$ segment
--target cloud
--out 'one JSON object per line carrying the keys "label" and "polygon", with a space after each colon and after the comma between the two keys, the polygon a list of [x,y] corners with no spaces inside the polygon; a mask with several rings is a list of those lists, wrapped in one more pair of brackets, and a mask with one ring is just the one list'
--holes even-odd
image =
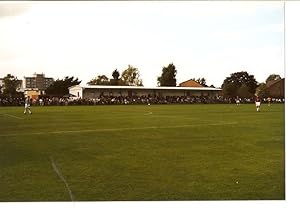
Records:
{"label": "cloud", "polygon": [[156,79],[161,73],[163,67],[173,62],[178,70],[178,83],[191,78],[205,77],[209,85],[221,86],[223,80],[233,72],[245,70],[258,76],[258,80],[264,80],[268,74],[281,69],[283,31],[282,16],[282,5],[279,1],[273,4],[245,2],[188,2],[81,2],[47,2],[39,3],[33,2],[26,4],[18,2],[18,4],[6,4],[0,3],[0,14],[9,18],[0,21],[0,59],[0,71],[24,73],[43,72],[55,78],[72,74],[81,79],[85,82],[100,74],[104,74],[110,77],[113,70],[117,68],[121,72],[130,64],[138,68],[145,85],[150,86],[156,85]]}
{"label": "cloud", "polygon": [[17,16],[21,15],[31,9],[31,4],[27,2],[21,2],[23,3],[17,2],[4,3],[0,2],[0,18],[2,17],[6,17]]}

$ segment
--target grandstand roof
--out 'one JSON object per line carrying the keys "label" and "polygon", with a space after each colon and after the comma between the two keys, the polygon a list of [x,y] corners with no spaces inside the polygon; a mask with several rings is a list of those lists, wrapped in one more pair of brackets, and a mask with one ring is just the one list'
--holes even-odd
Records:
{"label": "grandstand roof", "polygon": [[84,86],[77,85],[69,87],[69,89],[77,87],[79,88],[86,89],[133,89],[152,90],[189,90],[206,91],[219,91],[223,90],[219,88],[203,87],[153,87],[135,86],[115,86],[97,85],[86,85]]}

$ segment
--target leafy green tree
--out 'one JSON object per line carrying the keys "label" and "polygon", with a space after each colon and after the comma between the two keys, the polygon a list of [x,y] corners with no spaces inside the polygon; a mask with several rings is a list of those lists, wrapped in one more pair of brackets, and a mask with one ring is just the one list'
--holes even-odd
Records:
{"label": "leafy green tree", "polygon": [[176,86],[176,77],[177,71],[173,63],[172,63],[167,66],[169,67],[163,67],[162,71],[162,75],[161,76],[157,78],[158,84],[158,86]]}
{"label": "leafy green tree", "polygon": [[20,85],[20,81],[14,76],[10,74],[6,74],[8,75],[3,78],[4,86],[3,94],[9,96],[14,96],[18,94],[16,90],[17,90],[18,86]]}
{"label": "leafy green tree", "polygon": [[207,87],[206,83],[206,79],[205,78],[201,78],[199,81],[200,84],[206,87]]}
{"label": "leafy green tree", "polygon": [[203,86],[207,87],[206,80],[205,78],[198,78],[196,81],[194,78],[194,80]]}
{"label": "leafy green tree", "polygon": [[250,98],[254,95],[249,92],[249,88],[246,84],[242,84],[242,85],[239,89],[238,87],[237,95],[242,98]]}
{"label": "leafy green tree", "polygon": [[98,76],[87,83],[89,85],[110,85],[110,81],[109,81],[108,77],[107,77],[104,75],[98,75]]}
{"label": "leafy green tree", "polygon": [[273,74],[269,75],[269,76],[266,80],[266,82],[274,80],[278,80],[281,79],[280,75],[276,74]]}
{"label": "leafy green tree", "polygon": [[113,79],[118,80],[120,75],[119,71],[116,69],[115,69],[112,74],[113,78]]}
{"label": "leafy green tree", "polygon": [[244,94],[245,90],[245,86],[247,86],[248,90],[249,93],[253,96],[255,93],[257,86],[257,82],[253,75],[249,75],[246,71],[240,71],[242,72],[237,72],[230,75],[230,77],[227,77],[224,81],[222,85],[223,92],[225,96],[230,97],[235,97],[238,95],[238,91],[242,86],[244,87],[242,90]]}
{"label": "leafy green tree", "polygon": [[68,88],[75,85],[78,85],[82,82],[77,79],[79,78],[74,79],[74,77],[68,77],[68,76],[63,79],[58,79],[51,84],[45,91],[46,94],[49,95],[61,97],[64,95],[68,94],[69,92]]}
{"label": "leafy green tree", "polygon": [[140,78],[140,74],[137,68],[134,67],[130,65],[128,65],[128,68],[122,72],[121,79],[125,85],[132,86],[143,86],[142,80]]}
{"label": "leafy green tree", "polygon": [[196,81],[197,82],[203,86],[205,87],[209,87],[208,86],[206,83],[206,79],[204,78],[199,78],[197,79],[193,78],[192,80]]}
{"label": "leafy green tree", "polygon": [[236,97],[237,95],[238,87],[233,83],[229,83],[231,82],[224,84],[222,86],[223,91],[223,95],[226,97]]}
{"label": "leafy green tree", "polygon": [[113,78],[113,79],[110,80],[110,85],[125,85],[121,79],[119,79],[120,75],[119,71],[116,69],[115,69],[112,74]]}

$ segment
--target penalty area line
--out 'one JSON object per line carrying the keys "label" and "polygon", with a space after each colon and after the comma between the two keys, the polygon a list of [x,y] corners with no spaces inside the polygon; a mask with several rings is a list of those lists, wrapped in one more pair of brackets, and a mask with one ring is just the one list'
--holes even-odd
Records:
{"label": "penalty area line", "polygon": [[8,114],[1,114],[12,118],[20,119],[22,120],[25,119],[14,115]]}
{"label": "penalty area line", "polygon": [[71,189],[70,189],[68,184],[64,177],[63,176],[58,169],[52,157],[50,155],[50,158],[53,169],[59,177],[64,183],[69,195],[72,202],[74,201],[74,199]]}

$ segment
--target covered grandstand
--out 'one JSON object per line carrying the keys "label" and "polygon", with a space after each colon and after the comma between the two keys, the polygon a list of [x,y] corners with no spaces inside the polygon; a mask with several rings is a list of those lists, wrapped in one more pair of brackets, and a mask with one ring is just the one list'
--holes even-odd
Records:
{"label": "covered grandstand", "polygon": [[179,96],[192,96],[212,98],[221,95],[222,89],[207,87],[154,87],[132,86],[116,86],[90,85],[84,86],[77,85],[69,87],[69,93],[77,97],[78,98],[85,99],[98,98],[102,96],[116,96],[114,97],[122,96],[126,97],[139,96],[158,97]]}

